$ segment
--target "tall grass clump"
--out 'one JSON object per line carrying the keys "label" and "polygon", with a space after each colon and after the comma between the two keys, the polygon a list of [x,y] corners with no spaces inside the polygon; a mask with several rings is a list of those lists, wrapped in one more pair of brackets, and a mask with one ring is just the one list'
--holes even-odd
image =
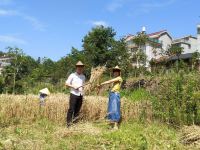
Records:
{"label": "tall grass clump", "polygon": [[193,72],[187,74],[183,72],[178,72],[180,73],[171,73],[167,75],[163,76],[156,88],[155,87],[153,91],[151,91],[153,95],[153,105],[154,117],[160,120],[176,126],[185,125],[189,125],[194,124],[199,125],[200,123],[200,83],[200,78],[199,73]]}
{"label": "tall grass clump", "polygon": [[121,97],[123,97],[127,98],[127,99],[132,101],[133,102],[141,101],[145,101],[150,99],[150,94],[147,90],[143,88],[139,88],[139,89],[132,90],[124,89],[120,92]]}

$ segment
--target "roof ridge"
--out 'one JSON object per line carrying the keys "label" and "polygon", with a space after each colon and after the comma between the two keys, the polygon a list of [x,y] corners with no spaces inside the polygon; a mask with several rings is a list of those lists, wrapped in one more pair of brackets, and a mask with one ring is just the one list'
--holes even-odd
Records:
{"label": "roof ridge", "polygon": [[164,32],[168,31],[166,30],[167,29],[155,32],[148,34],[146,35],[150,36],[159,34],[163,32]]}

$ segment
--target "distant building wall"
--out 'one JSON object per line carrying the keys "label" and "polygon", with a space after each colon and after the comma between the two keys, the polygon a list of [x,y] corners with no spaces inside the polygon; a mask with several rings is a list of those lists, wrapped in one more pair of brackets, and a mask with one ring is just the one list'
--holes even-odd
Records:
{"label": "distant building wall", "polygon": [[179,39],[174,40],[174,43],[172,44],[182,47],[184,52],[183,53],[183,54],[192,53],[196,52],[198,48],[197,49],[198,44],[197,42],[197,38],[190,35],[191,36],[187,36]]}
{"label": "distant building wall", "polygon": [[182,43],[180,43],[180,47],[184,48],[183,49],[183,54],[190,53],[191,53],[191,48],[189,47],[192,47],[188,44]]}
{"label": "distant building wall", "polygon": [[197,49],[199,53],[200,51],[200,25],[198,25],[197,28]]}
{"label": "distant building wall", "polygon": [[191,46],[190,48],[192,53],[196,51],[197,51],[197,46],[198,42],[197,44],[197,38],[189,38],[189,42]]}
{"label": "distant building wall", "polygon": [[0,57],[0,74],[2,74],[2,72],[5,67],[10,65],[12,63],[10,63],[12,59],[13,58],[7,57]]}
{"label": "distant building wall", "polygon": [[163,50],[167,50],[171,45],[172,43],[172,39],[167,35],[169,34],[164,34],[160,36],[159,40],[162,44],[162,48]]}

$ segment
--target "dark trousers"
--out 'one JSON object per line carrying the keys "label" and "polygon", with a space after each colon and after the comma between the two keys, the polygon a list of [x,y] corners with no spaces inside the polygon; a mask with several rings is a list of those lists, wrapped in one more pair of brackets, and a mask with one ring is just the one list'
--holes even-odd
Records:
{"label": "dark trousers", "polygon": [[68,125],[73,122],[73,119],[77,117],[78,117],[80,109],[81,109],[83,98],[83,96],[77,96],[73,94],[70,94],[69,107],[67,114],[67,123]]}

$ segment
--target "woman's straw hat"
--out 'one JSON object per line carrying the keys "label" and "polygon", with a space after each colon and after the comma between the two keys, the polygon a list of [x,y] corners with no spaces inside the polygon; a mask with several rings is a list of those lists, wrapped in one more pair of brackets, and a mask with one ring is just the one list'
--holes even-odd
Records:
{"label": "woman's straw hat", "polygon": [[39,92],[43,94],[50,95],[50,90],[49,92],[48,88],[43,88],[45,89],[41,89]]}
{"label": "woman's straw hat", "polygon": [[121,71],[121,67],[120,69],[118,65],[114,67],[113,70],[114,71]]}
{"label": "woman's straw hat", "polygon": [[80,61],[79,60],[76,64],[76,66],[84,66],[84,64]]}

